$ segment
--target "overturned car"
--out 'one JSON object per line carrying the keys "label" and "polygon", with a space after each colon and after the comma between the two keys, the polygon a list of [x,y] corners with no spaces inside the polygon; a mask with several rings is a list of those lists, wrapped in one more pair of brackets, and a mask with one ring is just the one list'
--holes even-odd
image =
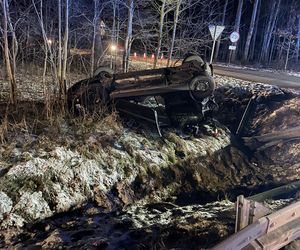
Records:
{"label": "overturned car", "polygon": [[146,70],[115,74],[108,68],[100,68],[96,70],[94,77],[78,82],[68,89],[67,96],[69,109],[76,113],[81,109],[92,110],[99,104],[105,105],[111,107],[115,107],[120,113],[150,122],[156,125],[159,134],[161,135],[160,128],[166,126],[173,126],[183,128],[191,128],[201,122],[210,111],[217,109],[213,96],[215,85],[213,78],[213,73],[212,66],[207,64],[198,55],[190,55],[185,58],[180,66]]}

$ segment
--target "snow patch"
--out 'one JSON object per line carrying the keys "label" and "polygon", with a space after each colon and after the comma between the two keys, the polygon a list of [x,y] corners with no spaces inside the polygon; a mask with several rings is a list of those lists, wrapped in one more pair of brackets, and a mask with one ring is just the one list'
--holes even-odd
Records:
{"label": "snow patch", "polygon": [[4,192],[0,192],[0,221],[3,220],[5,214],[11,213],[10,212],[12,209],[13,202],[12,201]]}
{"label": "snow patch", "polygon": [[50,209],[49,206],[43,197],[43,195],[41,191],[37,192],[35,192],[31,194],[29,193],[24,193],[20,198],[19,202],[15,205],[14,210],[19,211],[17,210],[22,211],[22,217],[30,221],[38,219],[43,219],[52,215],[53,214]]}

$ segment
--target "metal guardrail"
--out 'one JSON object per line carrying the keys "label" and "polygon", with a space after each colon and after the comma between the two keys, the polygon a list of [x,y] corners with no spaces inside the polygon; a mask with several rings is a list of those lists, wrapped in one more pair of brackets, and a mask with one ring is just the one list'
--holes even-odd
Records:
{"label": "metal guardrail", "polygon": [[273,213],[260,202],[264,200],[279,196],[285,194],[298,191],[300,187],[300,181],[298,181],[251,197],[245,198],[242,196],[238,196],[236,204],[236,233],[214,247],[211,250],[237,250],[242,249],[246,250],[255,249],[255,250],[270,249],[275,250],[287,245],[296,239],[300,237],[300,200]]}

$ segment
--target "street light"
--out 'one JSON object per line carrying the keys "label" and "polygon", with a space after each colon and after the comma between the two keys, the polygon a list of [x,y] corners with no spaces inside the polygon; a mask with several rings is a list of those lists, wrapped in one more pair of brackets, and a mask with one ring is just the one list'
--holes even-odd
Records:
{"label": "street light", "polygon": [[117,50],[117,46],[113,44],[111,46],[111,51],[114,52]]}

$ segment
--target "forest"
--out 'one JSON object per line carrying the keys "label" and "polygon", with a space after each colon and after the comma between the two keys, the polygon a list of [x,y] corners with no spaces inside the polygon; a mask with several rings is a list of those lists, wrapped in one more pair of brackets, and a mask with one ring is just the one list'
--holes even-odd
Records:
{"label": "forest", "polygon": [[[23,69],[32,69],[37,66],[41,72],[41,81],[45,84],[46,75],[50,75],[57,88],[59,93],[63,95],[70,83],[69,72],[79,72],[86,75],[92,75],[95,69],[101,65],[108,64],[115,64],[120,61],[117,67],[118,71],[128,71],[130,67],[130,56],[134,54],[142,55],[153,59],[153,67],[156,67],[157,61],[163,58],[167,59],[169,64],[172,59],[180,59],[189,52],[198,53],[207,60],[211,57],[212,39],[208,29],[209,25],[224,25],[225,29],[217,42],[214,61],[223,62],[228,62],[230,56],[231,63],[244,64],[250,64],[281,69],[299,69],[300,27],[300,3],[296,0],[283,1],[279,0],[169,0],[59,0],[55,1],[47,0],[1,0],[1,48],[2,76],[7,79],[10,85],[10,101],[15,104],[18,86],[15,75]],[[229,36],[234,30],[240,33],[240,39],[237,43],[237,50],[230,53],[228,48],[231,44]]]}

